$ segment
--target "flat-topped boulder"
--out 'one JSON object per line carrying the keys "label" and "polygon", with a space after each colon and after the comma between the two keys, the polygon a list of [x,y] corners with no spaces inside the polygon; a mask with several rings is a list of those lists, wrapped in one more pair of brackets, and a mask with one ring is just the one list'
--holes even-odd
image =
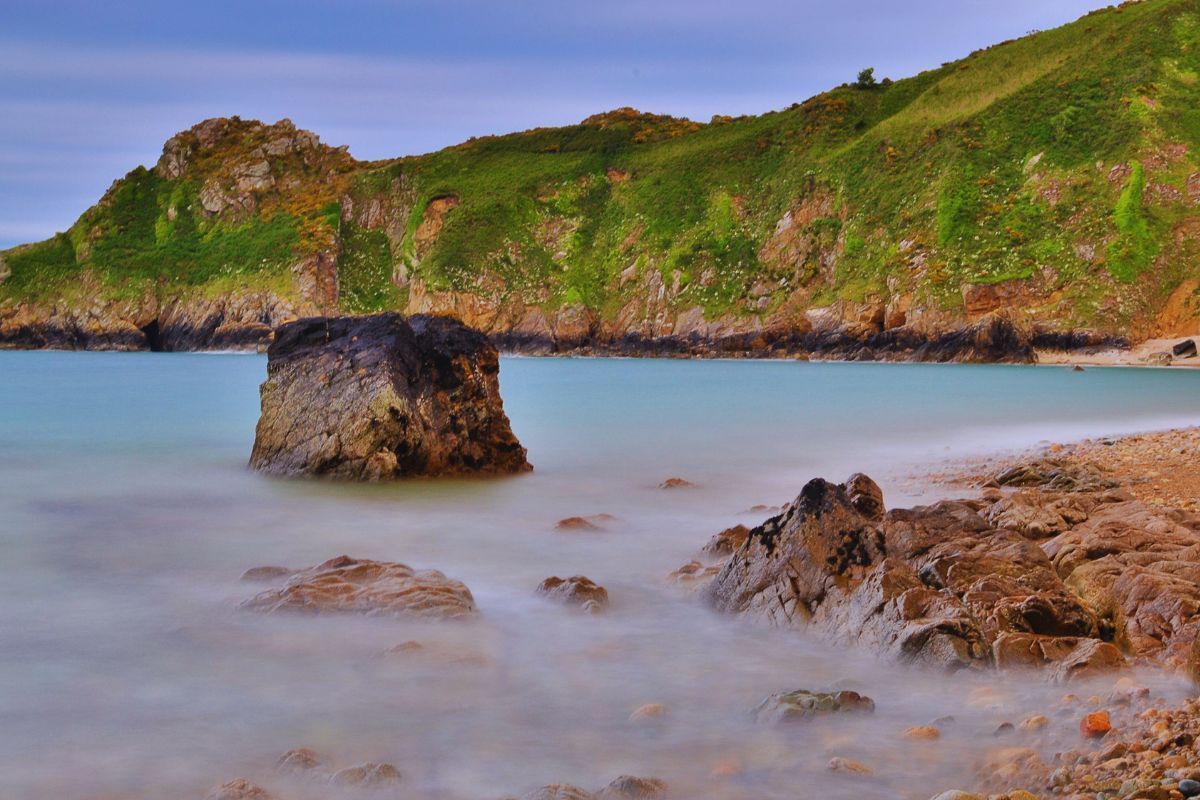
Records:
{"label": "flat-topped boulder", "polygon": [[253,469],[281,476],[317,476],[353,480],[386,480],[408,476],[522,472],[530,469],[525,450],[513,433],[499,394],[498,353],[483,334],[451,318],[388,313],[357,317],[306,318],[279,326],[268,352],[268,377],[261,387],[261,412],[250,462]]}
{"label": "flat-topped boulder", "polygon": [[470,591],[462,582],[448,578],[438,570],[416,570],[402,563],[383,562],[340,556],[316,566],[296,573],[281,586],[263,592],[242,604],[245,608],[264,612],[347,613],[448,618],[468,616],[475,612],[475,603]]}

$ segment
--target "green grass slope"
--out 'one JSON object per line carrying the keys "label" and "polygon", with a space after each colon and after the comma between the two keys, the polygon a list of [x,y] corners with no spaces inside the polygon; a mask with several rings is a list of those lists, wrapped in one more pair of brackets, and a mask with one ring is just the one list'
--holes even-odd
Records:
{"label": "green grass slope", "polygon": [[[1069,25],[991,47],[914,77],[867,86],[847,84],[782,111],[699,123],[619,109],[573,126],[480,138],[429,155],[363,163],[282,123],[271,126],[234,119],[205,123],[172,139],[158,167],[131,171],[62,235],[2,253],[0,305],[69,302],[81,294],[129,298],[153,292],[160,298],[264,289],[352,312],[409,307],[416,293],[546,311],[583,306],[612,322],[659,290],[670,314],[698,308],[706,319],[772,319],[831,305],[902,324],[918,316],[960,318],[1009,303],[1048,325],[1142,336],[1196,324],[1192,301],[1200,280],[1194,261],[1200,229],[1200,1],[1147,0],[1095,12]],[[337,292],[319,297],[296,275],[320,258],[337,265]]]}

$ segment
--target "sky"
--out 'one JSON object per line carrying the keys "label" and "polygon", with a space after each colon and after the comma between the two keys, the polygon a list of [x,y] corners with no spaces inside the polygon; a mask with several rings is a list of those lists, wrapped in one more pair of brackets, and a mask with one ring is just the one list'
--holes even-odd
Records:
{"label": "sky", "polygon": [[906,77],[1003,40],[1071,21],[1101,4],[1100,0],[725,0],[489,0],[338,0],[208,0],[203,3],[134,2],[130,0],[0,0],[0,248],[47,237],[66,228],[118,178],[139,164],[153,165],[168,137],[208,117],[233,115],[270,121],[286,117],[364,160],[427,152],[477,136],[573,122],[621,105],[705,121],[716,113],[737,115],[782,108],[854,78],[861,67],[875,66],[877,77]]}

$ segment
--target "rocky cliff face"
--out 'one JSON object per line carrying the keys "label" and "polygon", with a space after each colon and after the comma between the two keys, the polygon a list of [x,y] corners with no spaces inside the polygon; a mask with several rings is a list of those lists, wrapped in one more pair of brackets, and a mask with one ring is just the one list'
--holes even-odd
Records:
{"label": "rocky cliff face", "polygon": [[996,666],[1009,669],[1047,666],[1060,681],[1120,666],[1129,658],[1187,669],[1197,640],[1195,619],[1200,597],[1195,579],[1200,559],[1200,517],[1192,513],[1149,506],[1120,491],[991,493],[979,501],[947,501],[924,507],[884,511],[881,492],[869,479],[857,474],[841,486],[814,479],[784,511],[751,531],[703,591],[717,610],[750,616],[778,625],[809,626],[836,640],[854,643],[897,658],[954,668]]}
{"label": "rocky cliff face", "polygon": [[251,468],[279,476],[315,476],[355,480],[383,480],[409,476],[520,472],[530,469],[525,450],[513,434],[499,394],[497,352],[482,335],[449,318],[384,314],[353,318],[308,318],[282,325],[268,351],[268,377],[261,387],[262,409],[250,462]]}
{"label": "rocky cliff face", "polygon": [[131,171],[63,234],[0,254],[0,346],[97,348],[263,346],[267,328],[294,315],[376,313],[451,314],[515,351],[678,355],[743,354],[893,359],[1028,360],[1028,343],[1065,348],[1200,331],[1195,255],[1200,251],[1200,130],[1188,121],[1200,98],[1200,25],[1194,0],[1149,0],[1097,12],[1058,30],[1009,41],[913,77],[868,88],[845,85],[777,112],[699,123],[619,108],[568,127],[477,139],[424,156],[364,163],[288,122],[209,119],[169,139],[155,167]]}

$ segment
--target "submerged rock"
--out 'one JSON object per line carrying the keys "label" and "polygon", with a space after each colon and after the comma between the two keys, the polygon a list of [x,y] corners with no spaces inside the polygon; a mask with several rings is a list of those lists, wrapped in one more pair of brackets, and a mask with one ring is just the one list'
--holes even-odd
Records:
{"label": "submerged rock", "polygon": [[604,513],[587,516],[574,516],[565,518],[556,522],[555,529],[563,531],[583,531],[600,530],[605,523],[611,522],[615,519],[612,515]]}
{"label": "submerged rock", "polygon": [[662,482],[658,487],[662,489],[670,489],[689,488],[695,486],[694,482],[678,477],[670,477]]}
{"label": "submerged rock", "polygon": [[776,723],[793,721],[817,716],[842,713],[868,713],[874,711],[875,705],[872,699],[853,691],[817,692],[806,690],[797,690],[770,695],[755,709],[755,717],[758,722]]}
{"label": "submerged rock", "polygon": [[608,603],[608,594],[606,589],[584,576],[577,576],[564,579],[556,576],[545,579],[538,587],[538,593],[570,605],[576,605],[590,613],[599,613]]}
{"label": "submerged rock", "polygon": [[260,787],[244,779],[239,778],[228,782],[215,788],[207,794],[205,800],[274,800],[273,796]]}
{"label": "submerged rock", "polygon": [[596,795],[573,785],[567,784],[550,784],[529,792],[522,796],[520,800],[596,800]]}
{"label": "submerged rock", "polygon": [[296,574],[282,587],[263,592],[242,604],[245,608],[267,612],[296,611],[312,613],[349,612],[375,615],[384,614],[451,618],[469,615],[475,612],[473,596],[465,585],[435,570],[418,571],[399,563],[357,560],[344,555]]}
{"label": "submerged rock", "polygon": [[512,431],[499,394],[497,352],[484,335],[450,318],[385,313],[371,316],[303,319],[280,326],[268,351],[268,377],[261,387],[261,412],[250,462],[251,468],[281,476],[318,476],[357,480],[383,480],[408,476],[520,472],[530,469],[525,451]]}
{"label": "submerged rock", "polygon": [[301,773],[310,772],[323,765],[324,759],[315,751],[310,748],[296,748],[283,753],[276,763],[276,770],[282,773]]}
{"label": "submerged rock", "polygon": [[295,572],[289,568],[278,566],[260,566],[247,569],[241,576],[241,581],[254,582],[262,582],[274,580],[283,577],[291,575]]}
{"label": "submerged rock", "polygon": [[655,778],[643,778],[632,776],[624,775],[615,779],[595,795],[601,800],[660,800],[667,796],[667,785],[663,780]]}
{"label": "submerged rock", "polygon": [[337,772],[330,777],[330,784],[334,786],[352,786],[368,788],[374,788],[398,784],[402,779],[402,775],[392,764],[368,762],[361,765],[345,768]]}

